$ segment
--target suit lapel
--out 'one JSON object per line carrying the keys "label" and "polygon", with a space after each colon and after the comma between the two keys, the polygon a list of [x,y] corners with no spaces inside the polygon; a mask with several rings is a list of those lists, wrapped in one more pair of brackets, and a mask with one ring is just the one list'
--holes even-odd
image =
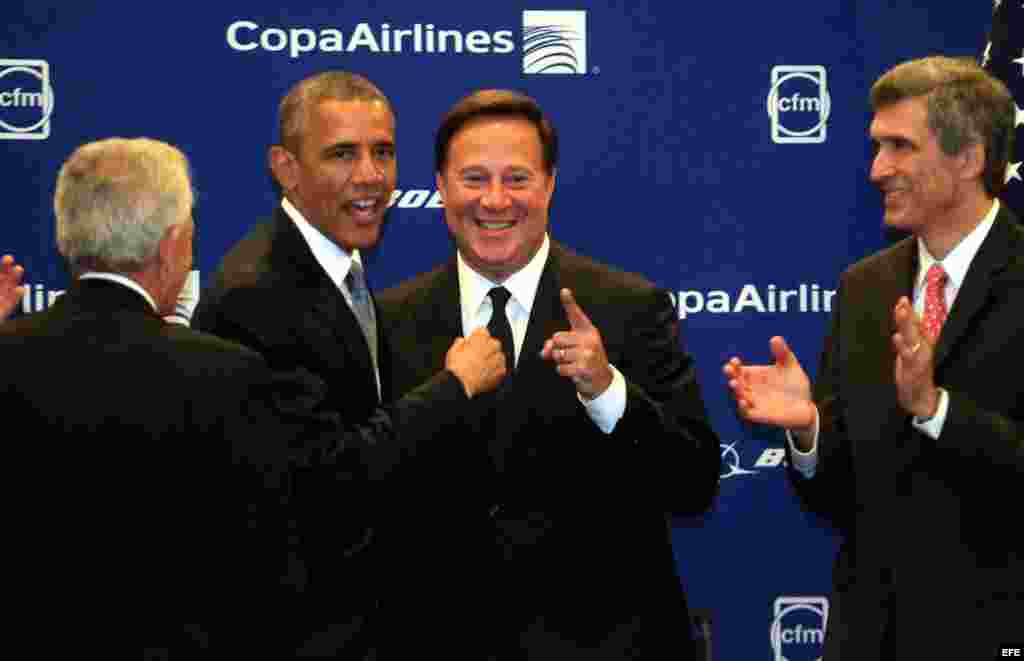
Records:
{"label": "suit lapel", "polygon": [[917,269],[917,241],[912,237],[897,244],[877,269],[873,269],[868,282],[854,284],[851,290],[864,297],[850,309],[853,315],[850,340],[855,344],[848,348],[850,368],[856,376],[856,382],[862,390],[852,396],[872,398],[878,405],[865,408],[861,419],[848,421],[852,428],[872,431],[879,443],[855,445],[853,450],[862,460],[872,462],[879,461],[892,467],[896,472],[908,459],[905,428],[909,420],[900,408],[894,378],[895,356],[892,346],[893,309],[901,296],[912,297],[914,277]]}
{"label": "suit lapel", "polygon": [[[426,299],[419,309],[423,311],[424,317],[416,319],[414,327],[418,329],[429,329],[429,333],[418,333],[417,342],[429,343],[428,362],[422,366],[424,377],[443,367],[445,356],[455,338],[463,335],[459,288],[456,263],[454,259],[437,271],[437,279],[425,293]],[[418,356],[424,353],[417,351]]]}
{"label": "suit lapel", "polygon": [[964,281],[940,334],[936,349],[934,364],[937,371],[949,357],[952,349],[963,336],[972,321],[983,308],[993,290],[998,277],[1006,268],[1011,257],[1017,249],[1016,236],[1012,231],[1012,222],[1004,204],[1001,209],[993,226],[971,263]]}
{"label": "suit lapel", "polygon": [[517,381],[529,382],[531,388],[550,375],[558,376],[550,362],[543,359],[539,355],[545,341],[557,332],[569,330],[570,326],[564,312],[559,296],[561,285],[560,269],[563,254],[560,246],[552,241],[548,258],[541,275],[530,316],[526,334],[519,356],[516,377]]}
{"label": "suit lapel", "polygon": [[[282,210],[277,209],[277,228],[271,257],[272,269],[294,279],[294,285],[286,289],[296,292],[301,308],[307,310],[302,327],[310,330],[303,339],[322,355],[330,357],[335,354],[339,345],[344,347],[349,362],[359,366],[367,383],[376,392],[377,386],[370,352],[358,321],[342,294],[317,260],[299,231]],[[314,332],[319,327],[323,332]]]}

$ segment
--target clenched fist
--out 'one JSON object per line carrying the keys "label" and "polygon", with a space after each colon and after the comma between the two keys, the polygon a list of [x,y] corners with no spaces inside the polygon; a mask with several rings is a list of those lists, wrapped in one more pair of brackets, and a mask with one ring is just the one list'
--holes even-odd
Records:
{"label": "clenched fist", "polygon": [[500,342],[492,337],[485,328],[480,327],[467,337],[456,338],[446,355],[445,368],[454,373],[462,384],[468,397],[472,399],[475,395],[495,389],[507,373],[506,361]]}

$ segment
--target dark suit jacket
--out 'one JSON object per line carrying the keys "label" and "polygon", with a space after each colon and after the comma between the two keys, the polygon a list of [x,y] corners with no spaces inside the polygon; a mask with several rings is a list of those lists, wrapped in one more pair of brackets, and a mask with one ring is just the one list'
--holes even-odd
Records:
{"label": "dark suit jacket", "polygon": [[[8,509],[6,535],[16,553],[9,561],[13,576],[30,578],[30,590],[9,595],[27,621],[14,626],[42,657],[69,658],[91,652],[117,659],[145,648],[156,658],[289,658],[286,620],[301,601],[304,577],[296,556],[291,522],[292,476],[297,471],[317,471],[326,480],[345,481],[350,472],[349,453],[358,448],[372,452],[367,439],[393,436],[408,424],[424,429],[404,411],[365,426],[345,425],[338,416],[319,407],[325,393],[321,382],[310,375],[273,373],[259,355],[246,348],[160,319],[139,293],[110,281],[86,280],[76,284],[48,310],[0,325],[0,398],[23,425],[24,439],[7,444],[8,483],[15,483],[24,502]],[[445,402],[434,398],[419,407],[432,415],[444,410]],[[464,404],[461,388],[451,385],[450,408]],[[34,625],[46,630],[43,636],[32,635]]]}
{"label": "dark suit jacket", "polygon": [[[195,327],[239,342],[262,353],[271,365],[284,369],[301,367],[319,376],[326,384],[325,405],[352,421],[376,421],[382,416],[369,350],[357,321],[343,296],[315,258],[301,234],[280,207],[270,221],[257,226],[225,255],[209,291],[204,293],[194,321]],[[397,415],[420,420],[398,443],[389,436],[366,436],[371,452],[354,447],[347,482],[343,486],[315,471],[301,471],[294,477],[297,525],[301,556],[308,571],[305,603],[301,612],[311,638],[306,650],[323,656],[343,652],[346,658],[360,658],[374,647],[368,619],[381,598],[378,524],[392,492],[382,486],[398,464],[416,452],[420,441],[433,437],[444,425],[457,423],[457,418],[443,403],[455,397],[466,398],[455,376],[439,368],[419,382],[423,385],[413,398],[405,398],[386,409]],[[383,389],[387,389],[387,352],[383,346],[379,352]],[[443,404],[432,413],[419,408],[419,402],[435,398]]]}
{"label": "dark suit jacket", "polygon": [[810,481],[791,470],[797,490],[808,507],[830,519],[845,537],[836,562],[825,658],[830,661],[901,657],[911,649],[915,658],[989,659],[997,643],[1020,639],[1024,617],[1024,548],[1019,520],[1019,485],[1024,473],[1024,389],[1017,374],[1024,361],[1024,233],[1005,205],[972,263],[942,330],[936,347],[935,382],[949,393],[948,415],[938,441],[916,431],[898,404],[893,377],[892,311],[899,296],[911,296],[917,267],[917,240],[911,237],[852,266],[844,273],[814,395],[822,413],[818,471]]}
{"label": "dark suit jacket", "polygon": [[[435,444],[417,468],[424,482],[415,512],[408,511],[409,531],[419,535],[406,544],[409,570],[400,587],[423,624],[439,594],[463,606],[454,632],[450,622],[435,620],[424,635],[450,658],[687,659],[691,646],[687,608],[670,542],[669,515],[705,511],[712,501],[718,484],[719,444],[708,423],[695,376],[695,362],[681,351],[676,316],[668,295],[637,275],[619,271],[574,254],[553,241],[533,307],[518,366],[494,397],[474,400],[480,416],[476,434]],[[442,364],[445,349],[462,330],[455,260],[380,295],[381,309],[394,355],[393,382],[398,391],[411,386]],[[600,431],[579,402],[573,384],[538,356],[544,341],[557,331],[570,329],[557,293],[567,286],[601,332],[610,361],[625,375],[628,390],[626,412],[610,436]]]}

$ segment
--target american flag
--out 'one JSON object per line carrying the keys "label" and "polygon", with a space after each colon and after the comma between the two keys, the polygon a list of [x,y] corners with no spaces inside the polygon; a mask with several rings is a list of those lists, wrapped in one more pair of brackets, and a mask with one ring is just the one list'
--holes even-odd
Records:
{"label": "american flag", "polygon": [[1019,0],[994,0],[992,28],[989,39],[981,58],[981,65],[1007,85],[1016,102],[1016,124],[1017,130],[1015,146],[1006,175],[1007,185],[1000,197],[1019,217],[1024,220],[1024,156],[1024,134],[1019,129],[1024,123],[1024,47],[1024,4]]}

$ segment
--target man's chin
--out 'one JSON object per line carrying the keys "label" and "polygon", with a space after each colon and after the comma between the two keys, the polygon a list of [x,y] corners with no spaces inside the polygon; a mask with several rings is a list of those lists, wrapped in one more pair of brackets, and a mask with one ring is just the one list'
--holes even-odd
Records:
{"label": "man's chin", "polygon": [[901,234],[913,234],[917,228],[912,218],[909,218],[906,214],[898,213],[885,213],[883,216],[883,222],[886,230],[894,233],[897,238]]}

